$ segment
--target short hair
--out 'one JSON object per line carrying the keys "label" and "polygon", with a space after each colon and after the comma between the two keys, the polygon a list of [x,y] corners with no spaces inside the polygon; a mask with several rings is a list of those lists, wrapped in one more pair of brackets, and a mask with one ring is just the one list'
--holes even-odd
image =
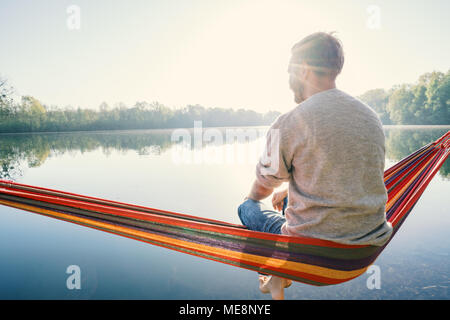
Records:
{"label": "short hair", "polygon": [[330,76],[334,78],[341,72],[344,62],[344,55],[342,45],[339,39],[333,36],[333,33],[317,32],[306,37],[297,43],[292,48],[292,58],[290,64],[297,65],[297,66],[304,62],[319,76]]}

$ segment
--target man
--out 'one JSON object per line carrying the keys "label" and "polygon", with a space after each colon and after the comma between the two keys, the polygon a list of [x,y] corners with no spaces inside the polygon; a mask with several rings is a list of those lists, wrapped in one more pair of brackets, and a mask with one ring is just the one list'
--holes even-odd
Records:
{"label": "man", "polygon": [[[380,119],[372,109],[357,99],[337,89],[335,81],[343,66],[344,58],[341,42],[330,34],[319,32],[310,35],[294,45],[288,70],[290,87],[298,104],[295,108],[279,117],[268,131],[265,155],[259,161],[256,168],[256,179],[244,203],[239,206],[238,213],[242,223],[252,230],[295,236],[303,236],[323,239],[345,244],[364,244],[380,246],[386,243],[392,232],[392,226],[386,221],[385,210],[387,195],[383,179],[385,158],[385,137]],[[264,292],[271,291],[274,298],[283,298],[283,288],[290,285],[290,281],[275,277],[260,275],[260,289]],[[288,189],[274,194],[272,201],[274,208],[279,210],[285,207],[284,215],[265,208],[261,201],[271,195],[283,182],[288,182]],[[287,196],[287,206],[283,205]]]}

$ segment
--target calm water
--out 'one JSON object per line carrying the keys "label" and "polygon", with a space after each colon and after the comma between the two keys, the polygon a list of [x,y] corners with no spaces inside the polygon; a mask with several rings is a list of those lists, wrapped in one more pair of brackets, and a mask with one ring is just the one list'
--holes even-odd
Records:
{"label": "calm water", "polygon": [[[226,133],[223,128],[203,132],[215,137],[210,143],[189,146],[171,142],[172,130],[51,134],[25,134],[0,136],[0,176],[19,182],[201,216],[238,223],[236,208],[248,192],[254,177],[255,160],[262,148],[264,128],[244,141],[229,141],[223,144],[217,143],[217,137]],[[0,205],[0,299],[269,299],[258,291],[257,276],[254,272],[199,258]],[[447,162],[430,185],[399,232],[375,263],[381,270],[381,288],[369,290],[366,284],[369,274],[337,286],[317,287],[295,283],[285,293],[286,299],[448,299],[450,283],[450,161]],[[386,127],[387,145],[386,167],[448,131],[450,127],[416,127],[410,128]],[[68,290],[66,267],[77,264],[81,270],[81,290]]]}

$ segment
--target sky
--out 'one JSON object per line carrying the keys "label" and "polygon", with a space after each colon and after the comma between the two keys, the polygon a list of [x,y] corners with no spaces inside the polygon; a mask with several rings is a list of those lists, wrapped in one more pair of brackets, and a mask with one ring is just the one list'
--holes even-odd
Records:
{"label": "sky", "polygon": [[271,110],[285,112],[296,106],[289,88],[287,68],[292,46],[310,33],[318,31],[334,31],[343,44],[345,56],[344,68],[337,80],[337,87],[353,95],[359,95],[370,89],[385,88],[404,83],[414,83],[421,74],[435,70],[445,72],[449,69],[450,37],[450,0],[415,1],[347,0],[274,0],[154,0],[69,0],[0,0],[0,37],[2,41],[0,53],[0,76],[7,79],[19,95],[31,95],[48,105],[96,108],[105,100],[111,107],[120,101],[130,106],[138,101],[159,102],[170,107],[183,107],[189,104],[199,104],[206,107],[243,108],[264,112]]}

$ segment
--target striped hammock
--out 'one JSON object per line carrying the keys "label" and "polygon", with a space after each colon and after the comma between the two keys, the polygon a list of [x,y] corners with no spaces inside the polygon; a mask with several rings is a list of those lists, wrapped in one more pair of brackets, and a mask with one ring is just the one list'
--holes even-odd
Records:
{"label": "striped hammock", "polygon": [[[325,240],[311,238],[280,235],[251,231],[240,225],[150,208],[16,183],[10,181],[0,180],[0,204],[13,207],[100,230],[208,259],[264,273],[272,274],[304,283],[319,286],[337,284],[350,280],[364,273],[382,251],[387,244],[382,247],[366,245],[345,245]],[[438,140],[423,147],[385,171],[385,184],[388,191],[388,200],[386,206],[386,215],[394,230],[393,237],[409,214],[429,183],[448,157],[450,150],[450,130]]]}

